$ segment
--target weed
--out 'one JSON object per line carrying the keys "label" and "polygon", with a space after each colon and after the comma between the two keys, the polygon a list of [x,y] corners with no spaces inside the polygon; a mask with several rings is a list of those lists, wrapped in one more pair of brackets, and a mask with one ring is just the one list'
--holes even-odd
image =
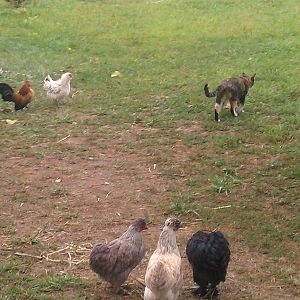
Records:
{"label": "weed", "polygon": [[179,200],[175,200],[171,205],[170,207],[171,211],[178,215],[188,214],[191,213],[195,215],[197,217],[199,217],[199,215],[195,208],[195,205],[188,204],[182,203],[183,202]]}
{"label": "weed", "polygon": [[79,213],[77,212],[66,212],[61,215],[67,220],[77,219],[79,217]]}
{"label": "weed", "polygon": [[47,276],[36,278],[28,276],[17,279],[17,285],[12,285],[5,288],[4,292],[7,297],[6,299],[23,299],[33,298],[36,299],[44,299],[40,297],[45,293],[53,293],[73,288],[79,287],[83,288],[89,286],[82,279],[76,276],[66,275],[58,275],[60,276],[52,275],[47,275]]}
{"label": "weed", "polygon": [[69,195],[70,193],[67,188],[63,187],[57,187],[53,189],[52,194],[52,195],[60,197],[64,197]]}
{"label": "weed", "polygon": [[16,230],[10,225],[8,225],[4,227],[3,230],[4,234],[8,235],[12,235],[16,233]]}
{"label": "weed", "polygon": [[230,133],[224,133],[222,136],[218,137],[215,139],[215,143],[220,147],[225,149],[238,147],[242,142],[241,138],[240,137]]}
{"label": "weed", "polygon": [[212,183],[215,190],[219,193],[224,193],[227,195],[232,192],[233,186],[234,184],[237,180],[237,175],[235,170],[231,170],[226,168],[223,168],[222,173],[222,175],[216,175],[210,176],[210,180]]}

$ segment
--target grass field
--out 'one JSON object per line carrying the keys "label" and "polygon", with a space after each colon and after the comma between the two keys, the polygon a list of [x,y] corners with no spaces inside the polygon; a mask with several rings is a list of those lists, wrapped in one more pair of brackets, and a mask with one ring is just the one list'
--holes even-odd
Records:
{"label": "grass field", "polygon": [[[298,0],[275,1],[193,0],[146,1],[141,0],[65,1],[52,0],[28,1],[17,10],[11,3],[0,0],[0,66],[4,71],[0,81],[8,83],[17,89],[28,78],[36,92],[35,98],[27,110],[0,115],[0,299],[120,299],[110,295],[88,267],[88,256],[93,243],[113,239],[125,230],[132,220],[146,214],[151,222],[145,236],[148,253],[127,282],[133,294],[127,299],[140,299],[144,288],[135,278],[143,278],[149,257],[153,251],[164,220],[170,215],[179,215],[186,227],[178,233],[179,247],[184,258],[185,282],[180,299],[194,299],[189,288],[194,285],[185,255],[186,240],[198,229],[211,230],[217,228],[224,232],[231,245],[232,257],[226,282],[221,285],[219,299],[299,299],[299,240],[300,221],[299,202],[299,158],[300,82],[299,78],[300,44],[300,5]],[[221,113],[221,124],[214,123],[214,101],[204,96],[203,87],[206,82],[213,88],[225,77],[239,76],[243,71],[250,75],[257,73],[257,79],[247,98],[245,113],[234,119],[225,108]],[[73,72],[72,88],[73,98],[61,100],[59,108],[46,97],[42,87],[43,79],[48,73],[57,78],[66,70]],[[10,103],[0,101],[0,109],[12,107]],[[111,74],[118,69],[122,77],[111,78]],[[7,125],[6,119],[18,120],[14,125]]]}

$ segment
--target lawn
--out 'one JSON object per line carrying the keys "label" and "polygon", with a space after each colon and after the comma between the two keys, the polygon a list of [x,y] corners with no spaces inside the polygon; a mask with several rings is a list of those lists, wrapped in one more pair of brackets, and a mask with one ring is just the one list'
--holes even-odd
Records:
{"label": "lawn", "polygon": [[[127,299],[140,299],[143,292],[142,282],[149,257],[154,250],[164,220],[170,215],[178,215],[185,225],[178,233],[178,241],[184,263],[184,286],[180,299],[194,299],[189,289],[194,285],[185,254],[185,245],[192,233],[198,230],[220,229],[230,241],[232,256],[226,282],[220,286],[220,299],[295,299],[299,297],[300,242],[299,181],[300,172],[299,159],[300,82],[299,78],[300,44],[300,1],[168,0],[162,1],[128,0],[79,1],[75,0],[28,0],[16,9],[12,2],[0,0],[0,66],[4,71],[0,80],[17,89],[29,78],[36,93],[34,101],[22,111],[0,114],[0,299],[115,299],[88,267],[88,256],[93,243],[118,237],[136,217],[146,215],[150,222],[145,238],[148,252],[126,284],[133,294]],[[213,90],[223,78],[240,76],[243,71],[252,76],[256,72],[256,81],[246,100],[245,113],[234,119],[226,108],[221,111],[221,123],[214,122],[214,100],[204,97],[203,87],[206,82]],[[74,73],[71,98],[60,100],[59,107],[45,96],[42,82],[47,73],[57,79],[65,70]],[[0,110],[12,107],[10,103],[0,101]],[[110,77],[117,70],[122,76]],[[8,119],[17,121],[10,126]]]}

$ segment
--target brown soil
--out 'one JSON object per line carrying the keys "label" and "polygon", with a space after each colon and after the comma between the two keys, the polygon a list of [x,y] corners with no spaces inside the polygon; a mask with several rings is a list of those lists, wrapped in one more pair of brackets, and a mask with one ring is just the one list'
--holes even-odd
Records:
{"label": "brown soil", "polygon": [[[148,250],[143,262],[132,273],[127,283],[133,294],[125,299],[142,299],[143,287],[136,279],[143,279],[149,257],[155,248],[158,236],[166,217],[161,205],[166,201],[164,194],[176,180],[180,183],[181,178],[171,179],[161,174],[159,166],[151,164],[151,157],[141,150],[132,152],[122,149],[123,141],[130,139],[135,143],[134,135],[142,129],[137,126],[121,133],[120,138],[105,142],[109,147],[98,148],[94,142],[85,137],[69,137],[57,144],[57,148],[63,144],[72,147],[77,156],[56,150],[42,158],[30,157],[12,157],[9,151],[2,153],[5,159],[1,163],[1,215],[5,223],[11,225],[15,232],[8,232],[1,228],[0,246],[2,250],[13,249],[13,241],[35,236],[40,243],[36,245],[21,241],[16,247],[17,251],[28,254],[48,256],[49,260],[23,257],[25,261],[31,261],[30,275],[39,275],[47,273],[61,274],[66,273],[79,275],[93,283],[93,288],[90,292],[93,299],[99,294],[99,299],[122,299],[122,297],[112,296],[88,266],[88,255],[93,243],[112,240],[126,230],[131,221],[140,216],[147,215],[152,222],[144,235]],[[220,299],[297,299],[290,286],[279,286],[265,266],[269,259],[250,250],[238,239],[233,238],[231,242],[232,257],[226,282],[220,285]],[[178,233],[178,241],[183,258],[184,268],[184,287],[180,299],[195,299],[190,292],[190,287],[194,286],[191,276],[191,272],[185,254],[186,241],[192,233],[201,228],[201,222],[186,222],[185,228]],[[173,155],[183,163],[190,150],[178,142],[172,147]],[[224,232],[233,237],[235,232],[229,228],[221,228]],[[48,144],[35,145],[35,151],[46,149]],[[73,291],[65,293],[64,299],[71,299]],[[253,161],[253,166],[260,162]],[[87,150],[82,152],[83,145]]]}

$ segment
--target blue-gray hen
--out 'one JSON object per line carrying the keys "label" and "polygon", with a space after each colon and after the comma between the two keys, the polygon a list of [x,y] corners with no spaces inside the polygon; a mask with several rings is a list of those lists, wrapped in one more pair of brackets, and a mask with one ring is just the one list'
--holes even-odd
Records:
{"label": "blue-gray hen", "polygon": [[90,255],[89,265],[91,269],[107,282],[111,283],[113,292],[116,293],[126,292],[120,287],[127,279],[130,273],[141,261],[145,254],[145,246],[141,232],[147,228],[145,219],[139,218],[133,223],[123,235],[107,244],[101,243],[95,245]]}

